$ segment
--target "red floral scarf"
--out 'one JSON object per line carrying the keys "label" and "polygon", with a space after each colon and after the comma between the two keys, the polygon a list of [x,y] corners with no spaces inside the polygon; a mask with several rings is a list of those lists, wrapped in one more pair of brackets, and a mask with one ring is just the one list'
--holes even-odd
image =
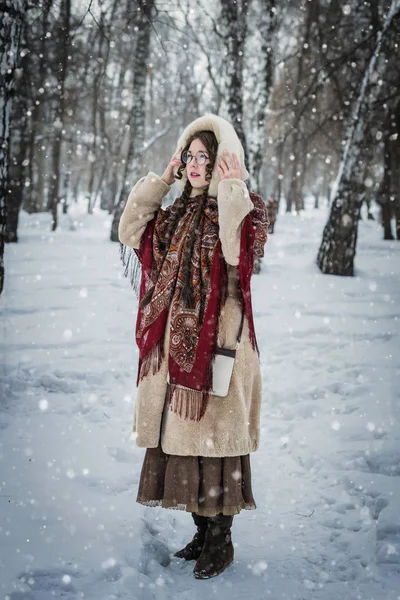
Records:
{"label": "red floral scarf", "polygon": [[[140,300],[145,296],[151,287],[155,286],[150,302],[142,308],[139,304],[136,328],[136,339],[140,352],[138,375],[138,383],[145,376],[158,371],[164,356],[164,337],[169,315],[170,332],[168,358],[169,377],[168,396],[171,408],[187,418],[199,421],[205,413],[212,384],[212,362],[215,356],[220,312],[226,297],[227,281],[226,263],[223,257],[219,237],[218,212],[217,199],[209,197],[199,225],[191,261],[191,282],[194,299],[194,308],[187,308],[181,298],[186,245],[196,214],[198,199],[190,198],[184,216],[179,221],[169,245],[166,237],[169,221],[173,217],[176,204],[158,211],[155,217],[147,226],[139,249],[136,253],[142,265]],[[263,247],[267,238],[268,223],[266,206],[258,195],[250,193],[254,208],[242,223],[239,270],[239,279],[252,345],[257,349],[252,312],[250,284],[255,258],[263,256]],[[170,403],[175,394],[180,396],[179,402]]]}

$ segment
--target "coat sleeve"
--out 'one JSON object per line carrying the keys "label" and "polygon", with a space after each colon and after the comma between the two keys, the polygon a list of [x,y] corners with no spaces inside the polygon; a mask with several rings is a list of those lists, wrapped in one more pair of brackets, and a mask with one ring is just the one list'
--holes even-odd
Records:
{"label": "coat sleeve", "polygon": [[163,181],[159,176],[150,171],[147,176],[140,179],[131,190],[119,223],[118,235],[121,243],[132,248],[139,249],[141,238],[146,228],[147,223],[152,220],[155,214],[160,207],[163,199],[170,189],[170,186]]}
{"label": "coat sleeve", "polygon": [[220,181],[218,188],[218,192],[219,234],[221,242],[222,250],[225,260],[229,265],[235,266],[239,266],[240,245],[241,225],[244,218],[253,210],[254,206],[250,198],[248,190],[245,184],[242,180],[233,178]]}

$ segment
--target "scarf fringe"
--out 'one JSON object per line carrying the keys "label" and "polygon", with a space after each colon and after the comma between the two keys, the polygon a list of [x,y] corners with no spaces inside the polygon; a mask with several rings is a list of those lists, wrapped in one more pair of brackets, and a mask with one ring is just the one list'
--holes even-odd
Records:
{"label": "scarf fringe", "polygon": [[155,375],[160,369],[162,362],[164,359],[164,336],[162,336],[157,343],[143,358],[139,359],[139,363],[137,381],[137,386],[142,379],[150,374]]}
{"label": "scarf fringe", "polygon": [[169,383],[167,393],[167,402],[170,409],[181,417],[186,420],[200,421],[203,417],[206,411],[213,384],[213,371],[212,366],[215,359],[215,353],[213,353],[206,372],[203,390],[201,391],[194,390],[174,383]]}
{"label": "scarf fringe", "polygon": [[125,245],[120,242],[119,249],[120,259],[124,268],[123,275],[124,277],[129,278],[131,286],[137,298],[139,298],[140,287],[141,279],[141,264],[137,254],[136,250]]}
{"label": "scarf fringe", "polygon": [[168,384],[167,398],[169,409],[185,420],[200,421],[204,415],[207,407],[210,394],[209,391],[198,391],[175,384]]}

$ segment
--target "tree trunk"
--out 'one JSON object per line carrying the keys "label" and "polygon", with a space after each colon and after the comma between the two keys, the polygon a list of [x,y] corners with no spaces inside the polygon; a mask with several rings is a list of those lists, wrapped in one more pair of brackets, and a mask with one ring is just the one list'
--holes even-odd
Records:
{"label": "tree trunk", "polygon": [[[108,52],[103,59],[103,47],[105,38],[102,32],[98,37],[98,56],[102,59],[97,61],[97,70],[94,75],[93,80],[93,94],[92,117],[93,139],[91,149],[92,161],[91,161],[89,182],[88,189],[89,200],[88,207],[88,213],[92,215],[97,196],[94,195],[94,187],[96,172],[96,167],[99,163],[96,153],[98,138],[101,140],[101,146],[104,150],[103,142],[104,138],[104,130],[102,126],[105,120],[100,118],[99,111],[100,113],[99,103],[101,84],[103,77],[108,65]],[[101,10],[99,25],[101,32],[104,27],[105,13]],[[98,120],[100,127],[100,132],[98,132]],[[104,173],[102,170],[101,179],[103,179]],[[114,12],[116,3],[114,1]]]}
{"label": "tree trunk", "polygon": [[384,232],[383,239],[386,240],[393,240],[394,236],[392,230],[391,222],[392,216],[392,212],[390,204],[388,202],[384,202],[381,206],[381,214],[382,224]]}
{"label": "tree trunk", "polygon": [[[114,212],[114,208],[118,205],[118,201],[119,197],[117,198],[119,184],[118,183],[119,167],[118,167],[121,157],[121,152],[123,147],[126,125],[130,127],[131,119],[130,114],[127,120],[119,119],[117,134],[112,141],[111,147],[109,151],[111,158],[110,165],[107,170],[107,179],[106,188],[101,198],[101,208],[107,210],[110,215]],[[122,99],[121,94],[117,91],[124,88],[124,84],[126,73],[126,63],[124,63],[118,74],[117,84],[114,88],[115,92],[115,96],[112,100],[112,105],[119,114],[123,115]]]}
{"label": "tree trunk", "polygon": [[[318,266],[323,273],[350,276],[354,274],[354,260],[356,249],[358,222],[363,196],[360,197],[358,188],[363,167],[359,160],[361,153],[367,125],[367,120],[371,107],[375,103],[379,90],[379,86],[375,86],[374,91],[370,88],[367,93],[371,78],[376,71],[376,62],[381,49],[382,41],[394,17],[400,10],[397,0],[393,0],[382,29],[378,34],[375,49],[364,75],[358,97],[353,112],[353,121],[348,133],[346,144],[335,186],[335,193],[330,215],[324,230],[323,236],[317,259]],[[382,73],[375,73],[383,80],[386,63],[382,60]]]}
{"label": "tree trunk", "polygon": [[288,197],[287,212],[291,212],[292,208],[292,203],[294,203],[297,214],[299,214],[301,207],[301,194],[302,190],[299,190],[299,166],[301,150],[301,138],[300,134],[301,122],[301,115],[302,107],[300,103],[300,97],[302,92],[301,87],[306,59],[310,52],[310,43],[311,28],[317,17],[317,0],[312,0],[307,3],[307,11],[304,34],[300,39],[301,47],[299,51],[297,69],[297,76],[294,91],[294,97],[293,101],[294,105],[293,122],[293,130],[291,154],[293,158],[291,162],[291,173]]}
{"label": "tree trunk", "polygon": [[[140,12],[138,19],[137,45],[133,65],[133,93],[134,101],[132,109],[132,118],[130,130],[130,140],[122,186],[112,222],[110,237],[111,241],[119,241],[118,232],[119,223],[131,186],[139,178],[141,165],[140,165],[145,137],[146,95],[146,86],[148,71],[148,64],[150,45],[150,40],[154,8],[154,0],[147,0],[147,2],[140,2]],[[128,180],[128,168],[130,172]]]}
{"label": "tree trunk", "polygon": [[63,214],[67,214],[69,206],[69,202],[68,202],[70,194],[69,192],[70,188],[71,172],[71,168],[73,148],[72,142],[70,148],[66,154],[65,175],[63,183],[63,190],[61,195],[62,209]]}
{"label": "tree trunk", "polygon": [[78,172],[77,178],[76,178],[75,182],[72,196],[76,205],[78,202],[79,194],[81,179],[81,172]]}
{"label": "tree trunk", "polygon": [[[23,208],[29,213],[34,213],[46,210],[48,202],[45,197],[46,183],[48,168],[46,156],[47,152],[41,148],[50,142],[45,138],[46,124],[49,120],[48,109],[50,102],[46,83],[49,73],[49,58],[51,51],[49,39],[46,35],[50,28],[49,21],[49,16],[54,0],[44,0],[40,16],[39,42],[39,59],[37,63],[31,52],[27,52],[28,67],[35,72],[35,94],[38,103],[30,118],[30,134],[28,142],[29,170],[30,187],[24,191]],[[29,49],[35,46],[36,34],[26,27],[26,44]],[[27,93],[27,97],[32,99],[32,90]],[[37,90],[42,90],[39,96]]]}
{"label": "tree trunk", "polygon": [[60,50],[61,55],[59,65],[59,69],[57,74],[59,94],[59,101],[56,114],[56,120],[54,125],[55,131],[55,140],[53,146],[53,173],[49,198],[52,216],[52,231],[56,230],[58,222],[57,215],[57,211],[59,199],[59,190],[61,175],[61,155],[63,131],[65,112],[65,84],[67,72],[68,52],[70,39],[71,0],[63,0],[61,7],[61,16],[63,23]]}
{"label": "tree trunk", "polygon": [[[6,238],[6,243],[14,243],[18,242],[18,228],[19,212],[23,202],[24,182],[22,171],[22,167],[25,157],[25,135],[26,119],[21,115],[17,120],[20,126],[19,133],[19,141],[13,140],[13,147],[19,145],[15,155],[12,159],[9,165],[9,187],[7,199],[7,215]],[[13,138],[16,137],[14,133]]]}
{"label": "tree trunk", "polygon": [[[14,97],[12,113],[12,117],[10,125],[10,149],[8,194],[6,200],[7,221],[6,228],[6,243],[14,243],[18,241],[17,233],[19,212],[22,205],[25,192],[30,188],[25,186],[26,176],[25,161],[28,143],[27,123],[28,119],[26,115],[29,104],[29,93],[27,87],[27,77],[18,77],[18,82],[13,91]],[[18,72],[28,73],[27,57],[29,55],[20,51],[20,60],[18,66]],[[21,34],[21,39],[25,38],[26,23],[24,18]]]}
{"label": "tree trunk", "polygon": [[398,99],[393,111],[392,128],[389,139],[391,147],[390,149],[391,159],[391,195],[393,210],[393,215],[395,219],[396,239],[400,241],[400,100]]}
{"label": "tree trunk", "polygon": [[307,140],[303,139],[301,145],[300,173],[299,180],[298,194],[299,194],[300,209],[305,211],[305,200],[304,191],[307,169],[307,155],[308,149]]}
{"label": "tree trunk", "polygon": [[103,163],[98,183],[95,191],[94,198],[92,204],[92,211],[94,207],[95,207],[99,197],[101,198],[102,197],[101,190],[103,189],[105,177],[106,175],[106,166],[107,168],[106,161],[107,163],[106,158],[103,158]]}
{"label": "tree trunk", "polygon": [[248,155],[246,139],[243,124],[243,79],[244,57],[245,42],[247,33],[247,13],[249,4],[249,0],[238,0],[234,2],[231,0],[221,0],[221,21],[224,33],[226,76],[226,100],[228,115],[236,131],[243,146],[245,155],[245,163],[248,164]]}
{"label": "tree trunk", "polygon": [[7,199],[7,210],[6,243],[18,242],[17,231],[18,227],[19,213],[25,197],[33,183],[26,168],[25,160],[29,149],[28,114],[30,103],[30,92],[27,74],[29,73],[29,53],[25,51],[27,26],[26,19],[24,19],[21,32],[21,48],[19,53],[20,57],[18,67],[18,73],[24,73],[23,77],[19,76],[15,88],[12,115],[10,127],[10,139],[9,188]]}
{"label": "tree trunk", "polygon": [[392,240],[394,239],[391,222],[393,213],[393,204],[391,192],[392,168],[392,158],[391,153],[392,147],[390,139],[390,132],[391,112],[389,109],[386,119],[384,130],[383,155],[383,176],[377,195],[377,201],[381,208],[381,218],[383,230],[383,240]]}
{"label": "tree trunk", "polygon": [[279,207],[281,202],[282,192],[282,183],[283,177],[282,173],[283,169],[283,163],[284,151],[285,139],[281,139],[278,145],[277,177],[274,188],[273,195],[272,193],[273,198],[277,200]]}
{"label": "tree trunk", "polygon": [[111,169],[108,173],[108,179],[106,183],[102,192],[101,199],[101,207],[103,210],[107,210],[109,214],[113,213],[114,206],[116,205],[116,200],[118,189],[118,176],[117,167],[113,165]]}
{"label": "tree trunk", "polygon": [[257,24],[262,40],[260,51],[260,62],[262,62],[258,76],[261,82],[258,98],[256,95],[256,107],[254,118],[252,123],[251,140],[249,151],[250,165],[251,189],[256,192],[261,193],[260,186],[260,176],[264,155],[265,125],[266,113],[273,81],[274,65],[274,51],[275,43],[274,39],[277,26],[277,21],[275,4],[275,0],[262,0],[260,3],[260,19]]}
{"label": "tree trunk", "polygon": [[0,294],[4,285],[4,251],[7,217],[7,202],[9,178],[9,156],[10,134],[10,123],[16,71],[19,52],[20,37],[27,6],[27,0],[0,0],[0,10],[1,14],[0,27],[0,87],[1,91],[0,104]]}

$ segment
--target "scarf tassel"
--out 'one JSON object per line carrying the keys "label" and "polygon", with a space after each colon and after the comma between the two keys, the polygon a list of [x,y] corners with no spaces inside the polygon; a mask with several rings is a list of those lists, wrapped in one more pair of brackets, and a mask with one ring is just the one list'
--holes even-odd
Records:
{"label": "scarf tassel", "polygon": [[136,297],[139,298],[140,285],[141,279],[141,264],[136,250],[125,245],[120,243],[119,247],[119,251],[120,259],[124,268],[123,276],[129,279],[132,288],[135,293]]}
{"label": "scarf tassel", "polygon": [[143,357],[139,359],[138,375],[137,380],[137,386],[139,383],[142,379],[150,374],[155,375],[160,369],[162,362],[164,358],[164,335],[159,340],[147,354]]}
{"label": "scarf tassel", "polygon": [[179,385],[170,383],[168,386],[168,405],[170,410],[177,414],[185,420],[200,421],[204,413],[203,408],[202,392],[200,392],[179,386]]}
{"label": "scarf tassel", "polygon": [[182,418],[186,420],[200,421],[203,417],[206,411],[212,387],[212,379],[213,375],[212,366],[216,355],[214,355],[208,365],[205,378],[203,390],[199,391],[195,390],[172,383],[168,383],[167,398],[169,409],[177,414]]}

